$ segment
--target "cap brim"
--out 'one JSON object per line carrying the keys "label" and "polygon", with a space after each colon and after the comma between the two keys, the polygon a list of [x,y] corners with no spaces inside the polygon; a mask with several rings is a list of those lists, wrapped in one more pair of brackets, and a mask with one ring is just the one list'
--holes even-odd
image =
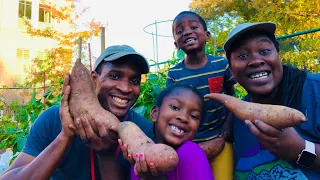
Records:
{"label": "cap brim", "polygon": [[119,53],[115,53],[109,56],[104,58],[103,60],[106,61],[113,61],[125,56],[136,56],[137,60],[134,61],[138,64],[139,64],[139,66],[137,66],[142,68],[141,70],[142,74],[147,74],[149,71],[149,65],[146,59],[145,57],[144,59],[144,56],[138,53],[126,52],[121,52]]}
{"label": "cap brim", "polygon": [[271,34],[272,35],[276,34],[275,33],[276,28],[276,24],[271,22],[262,22],[260,23],[256,23],[244,28],[243,29],[239,31],[229,39],[225,42],[224,47],[225,52],[228,52],[235,40],[239,38],[240,36],[249,31],[257,30],[258,31],[264,31]]}

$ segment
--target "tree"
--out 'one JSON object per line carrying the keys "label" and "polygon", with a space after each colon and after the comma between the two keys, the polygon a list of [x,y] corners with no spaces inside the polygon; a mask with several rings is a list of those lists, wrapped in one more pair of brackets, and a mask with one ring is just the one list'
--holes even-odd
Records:
{"label": "tree", "polygon": [[78,46],[77,41],[78,37],[82,37],[82,43],[86,44],[89,39],[93,36],[98,36],[101,24],[93,19],[84,23],[85,28],[79,28],[80,24],[75,23],[87,11],[87,7],[80,12],[75,11],[77,3],[81,1],[65,0],[59,0],[64,4],[55,4],[48,0],[41,0],[42,8],[43,12],[49,12],[51,16],[52,21],[58,24],[65,24],[67,31],[61,31],[61,29],[51,26],[44,28],[37,28],[32,26],[29,20],[23,20],[27,28],[27,33],[34,37],[42,37],[52,39],[56,41],[58,45],[56,48],[48,49],[45,54],[41,59],[37,58],[33,59],[33,67],[27,79],[27,85],[32,87],[42,85],[44,80],[44,74],[46,75],[46,86],[55,85],[65,78],[64,77],[66,72],[71,70],[72,62],[72,58],[77,50]]}
{"label": "tree", "polygon": [[[256,22],[271,21],[277,23],[277,35],[284,35],[320,27],[320,6],[319,1],[301,0],[229,0],[193,0],[190,6],[191,9],[197,12],[207,20],[209,29],[212,33],[213,37],[208,44],[215,49],[222,48],[229,31],[238,24],[246,22]],[[301,69],[306,69],[312,72],[320,72],[320,32],[318,32],[307,34],[284,40],[279,40],[281,49],[281,53],[280,54],[284,63],[293,65]]]}

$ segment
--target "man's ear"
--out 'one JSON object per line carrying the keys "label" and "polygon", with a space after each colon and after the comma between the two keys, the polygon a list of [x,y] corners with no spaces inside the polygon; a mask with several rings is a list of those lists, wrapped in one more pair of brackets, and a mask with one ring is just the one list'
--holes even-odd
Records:
{"label": "man's ear", "polygon": [[206,31],[206,42],[208,42],[209,41],[211,37],[211,33],[208,31]]}
{"label": "man's ear", "polygon": [[94,84],[95,89],[96,88],[97,82],[99,75],[98,76],[97,72],[93,71],[91,73],[91,78]]}
{"label": "man's ear", "polygon": [[159,113],[159,107],[155,106],[153,106],[151,110],[150,115],[151,118],[153,123],[156,123],[158,119]]}

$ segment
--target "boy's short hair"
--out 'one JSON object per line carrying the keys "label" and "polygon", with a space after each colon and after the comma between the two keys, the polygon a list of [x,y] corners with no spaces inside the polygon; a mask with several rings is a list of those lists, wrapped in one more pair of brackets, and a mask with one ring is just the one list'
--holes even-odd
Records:
{"label": "boy's short hair", "polygon": [[206,21],[203,19],[204,18],[195,12],[191,11],[183,11],[179,13],[174,19],[172,25],[172,32],[174,35],[174,27],[173,25],[176,20],[181,16],[183,15],[187,15],[187,14],[196,16],[199,20],[205,31],[207,31],[207,28]]}

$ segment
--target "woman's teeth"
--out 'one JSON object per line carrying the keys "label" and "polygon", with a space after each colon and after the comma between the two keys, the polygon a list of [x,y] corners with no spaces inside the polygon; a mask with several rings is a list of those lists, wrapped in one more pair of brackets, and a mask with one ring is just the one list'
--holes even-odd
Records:
{"label": "woman's teeth", "polygon": [[176,133],[180,134],[184,134],[185,132],[185,131],[180,129],[177,127],[173,125],[170,125],[171,130]]}
{"label": "woman's teeth", "polygon": [[266,72],[258,72],[260,73],[256,73],[250,76],[251,79],[263,79],[268,77],[268,73]]}
{"label": "woman's teeth", "polygon": [[112,96],[113,101],[114,100],[120,104],[127,104],[128,102],[128,100],[124,100],[117,97]]}

